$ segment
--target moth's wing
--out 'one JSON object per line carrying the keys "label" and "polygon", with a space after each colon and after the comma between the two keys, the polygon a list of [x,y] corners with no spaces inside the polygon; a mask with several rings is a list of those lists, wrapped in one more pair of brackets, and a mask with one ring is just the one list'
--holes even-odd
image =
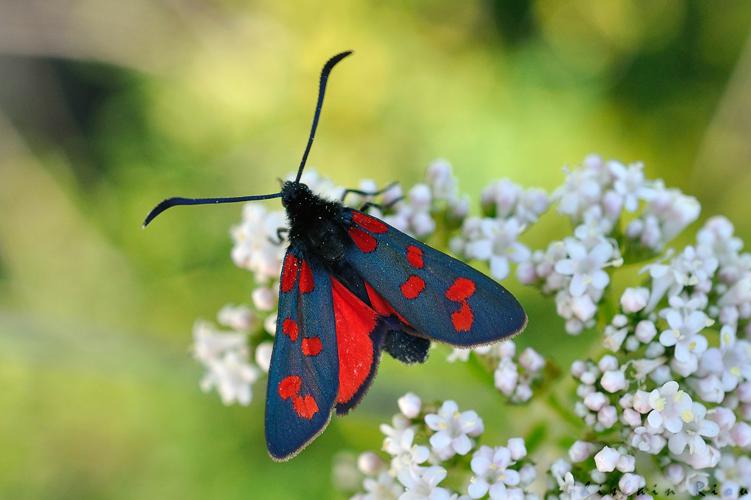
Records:
{"label": "moth's wing", "polygon": [[470,346],[488,343],[512,336],[525,328],[527,317],[522,307],[512,294],[495,281],[464,263],[416,240],[376,218],[356,210],[346,209],[345,223],[353,244],[349,246],[345,258],[347,262],[385,302],[421,336],[458,346]]}
{"label": "moth's wing", "polygon": [[336,278],[332,278],[332,295],[337,337],[339,366],[339,387],[336,404],[337,414],[344,414],[356,406],[365,395],[377,371],[383,341],[388,331],[388,322],[379,316],[373,308],[354,293],[344,284]]}
{"label": "moth's wing", "polygon": [[300,249],[290,247],[285,256],[281,275],[277,326],[269,374],[266,404],[265,429],[268,450],[273,459],[286,460],[295,455],[323,431],[330,419],[332,409],[336,402],[339,385],[339,362],[331,281],[329,276],[313,258],[306,257]]}
{"label": "moth's wing", "polygon": [[332,277],[332,292],[337,331],[337,340],[339,347],[339,391],[336,408],[338,414],[345,414],[359,403],[369,388],[377,371],[381,353],[384,349],[401,361],[408,362],[425,361],[429,344],[428,340],[411,335],[406,332],[413,332],[412,328],[401,321],[396,314],[352,269],[345,265],[338,265]]}

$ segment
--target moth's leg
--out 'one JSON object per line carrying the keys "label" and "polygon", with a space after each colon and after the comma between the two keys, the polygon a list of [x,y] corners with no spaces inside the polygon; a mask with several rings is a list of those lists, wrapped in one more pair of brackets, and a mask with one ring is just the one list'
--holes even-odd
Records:
{"label": "moth's leg", "polygon": [[343,204],[348,194],[354,193],[363,196],[377,196],[382,194],[386,192],[399,184],[400,182],[396,181],[389,184],[383,188],[379,190],[370,192],[365,191],[356,189],[345,189],[340,199]]}
{"label": "moth's leg", "polygon": [[289,233],[289,228],[285,227],[278,227],[276,233],[277,241],[275,241],[271,238],[268,239],[272,244],[277,245],[282,245],[286,239],[285,235]]}
{"label": "moth's leg", "polygon": [[384,205],[372,202],[367,202],[362,205],[359,210],[364,212],[368,210],[370,207],[377,208],[383,212],[383,211],[387,210],[395,205],[395,204],[404,199],[404,197],[400,196],[391,201],[387,204]]}

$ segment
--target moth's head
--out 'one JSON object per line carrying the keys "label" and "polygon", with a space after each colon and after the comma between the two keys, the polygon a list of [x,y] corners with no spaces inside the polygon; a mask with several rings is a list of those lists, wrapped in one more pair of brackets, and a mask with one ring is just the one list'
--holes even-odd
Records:
{"label": "moth's head", "polygon": [[293,181],[286,181],[282,186],[281,193],[282,203],[285,208],[299,204],[303,200],[310,197],[312,193],[309,187],[304,183]]}

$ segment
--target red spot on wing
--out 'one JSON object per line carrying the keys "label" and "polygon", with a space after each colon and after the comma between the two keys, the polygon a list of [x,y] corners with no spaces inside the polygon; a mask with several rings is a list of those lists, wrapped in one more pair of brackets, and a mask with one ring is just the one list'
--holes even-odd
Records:
{"label": "red spot on wing", "polygon": [[280,284],[281,291],[285,293],[291,291],[295,284],[297,277],[299,266],[299,262],[293,255],[288,253],[285,258],[282,269]]}
{"label": "red spot on wing", "polygon": [[400,321],[406,325],[410,325],[399,313],[395,311],[391,305],[366,282],[364,282],[370,303],[374,309],[379,315],[389,317],[387,316],[395,315]]}
{"label": "red spot on wing", "polygon": [[301,380],[299,376],[288,376],[281,380],[278,386],[278,392],[280,397],[285,400],[293,396],[295,396],[300,392],[301,384]]}
{"label": "red spot on wing", "polygon": [[373,236],[362,230],[353,226],[348,229],[349,235],[358,248],[365,253],[373,252],[377,247],[377,241]]}
{"label": "red spot on wing", "polygon": [[315,356],[321,352],[322,348],[322,343],[320,338],[316,336],[317,337],[304,338],[302,339],[301,346],[302,353],[307,356]]}
{"label": "red spot on wing", "polygon": [[423,279],[415,275],[411,275],[400,287],[402,295],[407,299],[412,300],[418,297],[425,287],[425,283]]}
{"label": "red spot on wing", "polygon": [[299,329],[296,321],[292,319],[288,318],[283,321],[282,328],[282,332],[289,337],[292,342],[296,342],[297,336],[298,338]]}
{"label": "red spot on wing", "polygon": [[461,305],[460,309],[451,314],[451,320],[454,327],[457,332],[465,332],[470,330],[473,322],[474,316],[471,308],[465,300]]}
{"label": "red spot on wing", "polygon": [[423,258],[423,253],[422,249],[414,245],[407,246],[407,261],[413,268],[422,269],[424,265]]}
{"label": "red spot on wing", "polygon": [[293,400],[293,407],[298,416],[310,420],[319,410],[318,406],[314,398],[310,395],[303,396],[295,396]]}
{"label": "red spot on wing", "polygon": [[472,280],[462,277],[458,277],[452,284],[445,293],[446,298],[451,301],[456,302],[464,301],[473,295],[476,290],[476,285]]}
{"label": "red spot on wing", "polygon": [[364,303],[336,279],[331,279],[339,364],[339,389],[337,399],[337,403],[346,403],[355,395],[370,374],[374,357],[374,346],[370,336],[376,325],[377,319],[376,312]]}
{"label": "red spot on wing", "polygon": [[303,259],[302,262],[299,287],[301,293],[308,293],[313,291],[315,285],[313,275],[307,261]]}
{"label": "red spot on wing", "polygon": [[355,223],[373,233],[383,233],[387,232],[388,228],[386,224],[375,218],[360,212],[352,211],[352,218]]}

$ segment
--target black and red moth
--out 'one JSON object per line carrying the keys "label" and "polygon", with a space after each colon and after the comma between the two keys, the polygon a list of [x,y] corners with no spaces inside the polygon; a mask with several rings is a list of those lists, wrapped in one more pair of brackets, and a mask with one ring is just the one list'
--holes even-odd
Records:
{"label": "black and red moth", "polygon": [[321,74],[317,104],[309,137],[295,180],[285,182],[278,193],[227,198],[170,198],[157,205],[145,219],[144,226],[163,211],[173,206],[237,202],[281,198],[289,220],[289,244],[281,270],[277,324],[267,389],[265,431],[268,450],[272,458],[283,461],[294,456],[324,430],[334,410],[340,415],[348,412],[360,402],[374,378],[382,350],[404,363],[425,362],[431,340],[463,347],[491,343],[514,335],[526,327],[527,317],[519,302],[498,283],[469,266],[414,239],[367,213],[346,207],[340,202],[327,200],[315,194],[300,180],[317,128],[329,73],[336,64],[352,52],[348,51],[334,56],[325,64]]}

